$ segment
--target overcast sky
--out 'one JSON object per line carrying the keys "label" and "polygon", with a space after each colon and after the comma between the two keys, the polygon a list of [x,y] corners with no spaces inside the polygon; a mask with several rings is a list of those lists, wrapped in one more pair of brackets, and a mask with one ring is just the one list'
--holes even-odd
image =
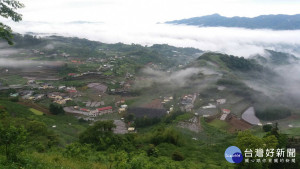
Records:
{"label": "overcast sky", "polygon": [[[25,4],[25,8],[18,11],[23,14],[23,21],[18,23],[10,21],[4,20],[5,23],[11,26],[13,30],[19,33],[24,33],[31,32],[50,35],[51,34],[66,36],[85,38],[106,43],[115,43],[120,42],[128,44],[135,43],[144,45],[161,44],[167,44],[179,47],[194,47],[202,50],[217,51],[235,55],[247,57],[258,53],[262,54],[266,48],[285,52],[290,52],[300,57],[300,30],[290,31],[255,30],[236,28],[201,28],[192,26],[156,24],[155,23],[218,13],[224,16],[243,16],[252,17],[264,14],[295,14],[299,13],[300,5],[300,0],[19,0]],[[71,21],[88,21],[93,23],[76,24]]]}
{"label": "overcast sky", "polygon": [[132,23],[151,22],[161,22],[178,19],[199,16],[216,13],[226,16],[247,16],[251,17],[263,14],[294,14],[299,13],[300,5],[300,0],[19,0],[23,2],[27,7],[20,11],[24,16],[25,21],[63,22],[79,20],[103,22],[128,22]]}

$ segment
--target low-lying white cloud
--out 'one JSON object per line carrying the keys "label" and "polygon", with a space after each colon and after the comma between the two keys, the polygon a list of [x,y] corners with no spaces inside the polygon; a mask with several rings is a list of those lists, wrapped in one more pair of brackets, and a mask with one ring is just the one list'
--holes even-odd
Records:
{"label": "low-lying white cloud", "polygon": [[195,68],[191,67],[193,68],[189,68],[177,71],[171,73],[161,72],[163,71],[154,70],[150,68],[146,68],[142,71],[146,76],[150,76],[150,78],[153,82],[160,83],[166,83],[173,84],[180,87],[184,86],[190,77],[196,74],[200,73],[201,70],[199,68]]}
{"label": "low-lying white cloud", "polygon": [[147,67],[141,70],[142,75],[143,73],[142,79],[137,79],[134,87],[139,88],[143,88],[152,86],[155,83],[161,85],[166,85],[170,88],[175,88],[189,86],[191,85],[191,82],[199,82],[203,81],[205,84],[205,79],[197,80],[191,80],[191,77],[200,74],[200,73],[206,75],[220,75],[220,74],[211,69],[203,68],[192,67],[175,71],[173,72],[166,72],[152,69],[152,68]]}
{"label": "low-lying white cloud", "polygon": [[24,22],[20,23],[11,23],[12,28],[17,32],[23,33],[30,32],[52,34],[59,34],[57,35],[85,38],[106,43],[115,43],[120,42],[128,44],[134,43],[143,45],[162,44],[167,44],[179,47],[193,47],[209,51],[216,51],[234,55],[247,57],[256,54],[263,54],[265,49],[269,49],[287,52],[300,56],[299,46],[300,48],[300,30],[284,31],[262,30],[264,29],[255,30],[236,28],[212,27],[200,27],[180,25],[154,24],[128,25],[116,24],[111,24],[96,22],[77,24],[79,23],[57,23],[35,22]]}
{"label": "low-lying white cloud", "polygon": [[18,60],[14,59],[0,58],[0,67],[11,68],[32,68],[36,67],[51,66],[59,66],[63,65],[63,63],[58,61],[42,61],[24,60]]}

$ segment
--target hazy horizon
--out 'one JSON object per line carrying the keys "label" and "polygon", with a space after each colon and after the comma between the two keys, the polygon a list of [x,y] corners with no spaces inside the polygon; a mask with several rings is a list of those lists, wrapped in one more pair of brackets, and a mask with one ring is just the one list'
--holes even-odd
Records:
{"label": "hazy horizon", "polygon": [[157,24],[145,24],[137,26],[113,24],[101,23],[75,23],[71,22],[65,23],[29,22],[23,22],[22,24],[16,23],[12,23],[14,31],[23,34],[30,32],[36,33],[41,36],[58,35],[60,36],[84,38],[105,43],[119,43],[132,44],[132,43],[150,46],[154,44],[167,44],[178,47],[192,47],[207,51],[212,51],[247,57],[257,54],[264,55],[264,49],[269,49],[293,54],[300,58],[300,51],[296,48],[299,48],[300,30],[286,31],[278,31],[263,29],[255,29],[255,30],[240,28],[210,27],[202,27],[179,25]]}
{"label": "hazy horizon", "polygon": [[[299,45],[300,30],[288,31],[277,31],[260,29],[258,30],[245,29],[241,28],[205,27],[201,28],[193,26],[176,25],[156,24],[169,21],[218,13],[223,16],[231,17],[238,16],[254,17],[259,15],[272,14],[297,14],[299,10],[300,2],[295,0],[288,1],[280,0],[273,1],[269,0],[262,1],[256,0],[226,0],[222,1],[212,0],[192,0],[184,1],[176,0],[154,1],[138,0],[47,0],[42,1],[34,0],[24,0],[20,2],[25,3],[25,8],[17,11],[23,14],[23,21],[16,23],[6,20],[1,19],[6,24],[10,25],[15,32],[23,34],[30,32],[36,33],[42,35],[57,35],[71,37],[76,37],[108,43],[116,43],[120,42],[128,44],[134,43],[143,45],[162,44],[167,44],[178,47],[192,47],[207,51],[213,51],[247,57],[257,54],[264,54],[264,49],[268,49],[291,53],[300,57]],[[79,24],[77,21],[83,21]]]}

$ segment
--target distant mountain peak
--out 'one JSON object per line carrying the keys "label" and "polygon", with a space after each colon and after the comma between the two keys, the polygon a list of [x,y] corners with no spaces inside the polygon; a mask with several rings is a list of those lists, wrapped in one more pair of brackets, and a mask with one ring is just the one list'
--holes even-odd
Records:
{"label": "distant mountain peak", "polygon": [[296,30],[300,29],[300,14],[292,15],[277,14],[277,15],[271,14],[273,15],[262,15],[255,17],[252,18],[248,17],[241,17],[237,16],[231,17],[224,17],[217,13],[213,14],[199,17],[195,17],[186,19],[170,21],[166,22],[168,24],[182,24],[198,26],[205,27],[236,27],[252,29],[262,29],[285,30]]}
{"label": "distant mountain peak", "polygon": [[221,15],[217,13],[213,13],[215,14],[207,15],[208,16],[221,16]]}

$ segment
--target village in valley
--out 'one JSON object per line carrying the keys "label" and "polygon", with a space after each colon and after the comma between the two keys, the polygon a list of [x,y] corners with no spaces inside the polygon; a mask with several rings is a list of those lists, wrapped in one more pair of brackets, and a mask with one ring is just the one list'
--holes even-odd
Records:
{"label": "village in valley", "polygon": [[[273,79],[266,79],[272,73],[269,69],[260,67],[255,61],[219,53],[207,52],[192,48],[179,48],[167,45],[161,45],[143,46],[134,44],[128,45],[120,43],[114,44],[108,44],[81,39],[55,36],[40,38],[29,35],[16,35],[19,41],[12,52],[0,53],[0,58],[8,63],[0,66],[0,111],[9,113],[10,117],[20,121],[16,123],[26,125],[28,130],[44,128],[48,132],[38,136],[38,143],[34,143],[34,148],[41,155],[52,152],[52,146],[62,147],[63,151],[61,155],[66,160],[65,152],[70,151],[73,157],[74,150],[80,154],[88,148],[94,159],[98,158],[97,151],[110,147],[100,153],[110,153],[118,148],[123,144],[124,148],[117,152],[124,152],[131,149],[137,154],[141,151],[149,158],[166,158],[175,159],[174,155],[179,151],[184,152],[184,156],[191,159],[219,146],[225,147],[232,144],[238,133],[251,131],[254,137],[263,137],[268,131],[280,127],[280,132],[297,138],[300,117],[297,113],[297,103],[291,102],[284,102],[289,108],[279,105],[277,100],[249,86],[262,86]],[[95,132],[99,132],[99,139],[95,141],[96,149],[89,144],[92,139],[98,136]],[[289,140],[297,149],[300,147],[298,138]],[[273,92],[283,91],[273,86]],[[221,153],[223,160],[223,148],[220,147]],[[110,146],[113,140],[115,145]],[[100,158],[109,156],[105,154]],[[117,158],[121,154],[115,154]],[[6,49],[4,45],[0,47]]]}
{"label": "village in valley", "polygon": [[[209,61],[201,60],[189,63],[194,58],[202,54],[200,50],[183,49],[177,50],[169,46],[153,46],[152,48],[161,52],[166,56],[162,59],[157,56],[156,60],[149,59],[148,53],[143,53],[144,57],[141,57],[135,53],[128,53],[126,47],[141,50],[139,45],[128,46],[121,44],[117,44],[109,46],[101,46],[92,52],[85,52],[84,57],[74,48],[62,48],[61,46],[27,50],[9,56],[10,59],[27,59],[30,64],[23,67],[5,67],[0,69],[1,76],[0,91],[9,91],[9,97],[15,98],[24,105],[35,105],[36,110],[50,115],[52,111],[45,111],[51,104],[62,108],[64,112],[73,116],[79,120],[91,123],[101,120],[113,120],[117,127],[114,132],[119,133],[137,132],[140,127],[150,126],[158,122],[163,118],[178,113],[186,118],[176,126],[194,131],[201,131],[200,119],[204,118],[207,123],[226,131],[233,132],[247,129],[265,124],[273,124],[269,121],[262,122],[255,116],[255,111],[250,101],[231,92],[231,88],[222,84],[217,84],[223,76],[224,72],[216,64]],[[179,71],[184,71],[203,64],[206,68],[196,73],[191,73],[190,77],[197,80],[187,79],[185,86],[181,87],[174,86],[172,80],[161,83],[155,79],[158,74],[145,74],[148,70],[162,72],[167,76],[171,76]],[[61,43],[70,39],[55,37]],[[190,60],[181,60],[189,55]],[[151,50],[149,55],[153,54]]]}

